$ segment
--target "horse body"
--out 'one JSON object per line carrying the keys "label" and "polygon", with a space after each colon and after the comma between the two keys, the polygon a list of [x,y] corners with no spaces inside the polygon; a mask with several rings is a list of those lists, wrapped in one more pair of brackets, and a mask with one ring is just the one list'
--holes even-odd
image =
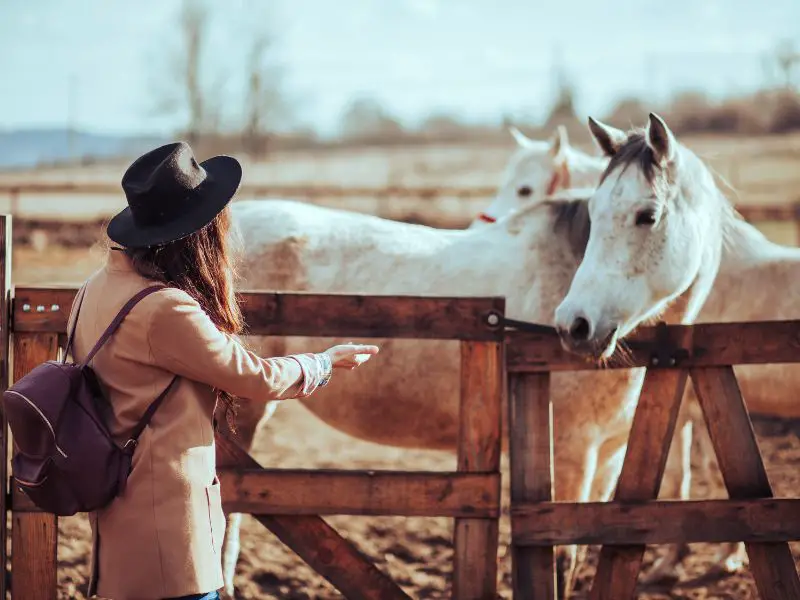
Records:
{"label": "horse body", "polygon": [[[248,253],[242,269],[242,288],[337,293],[450,296],[506,296],[506,314],[514,318],[550,324],[554,309],[562,299],[579,264],[588,228],[585,202],[559,201],[536,204],[502,220],[489,230],[440,230],[289,201],[236,202],[232,211]],[[458,425],[460,361],[458,341],[382,340],[374,340],[382,349],[380,357],[361,368],[357,376],[337,375],[327,387],[301,403],[328,425],[359,439],[391,446],[456,451]],[[603,448],[610,440],[622,443],[629,427],[643,379],[643,369],[553,374],[552,387],[555,429],[556,497],[561,500],[584,501],[594,499],[592,485]],[[247,342],[262,355],[286,354],[325,346],[345,340],[327,339],[254,337]],[[240,439],[248,448],[266,404],[243,400],[239,419]],[[238,515],[230,515],[224,554],[226,586],[230,588],[238,549]]]}
{"label": "horse body", "polygon": [[[585,255],[566,297],[556,311],[555,320],[565,346],[577,353],[592,356],[609,356],[623,339],[640,324],[659,316],[667,321],[688,324],[699,320],[707,303],[713,321],[731,315],[748,316],[729,296],[752,268],[748,292],[758,277],[769,277],[764,265],[773,265],[782,272],[788,269],[796,253],[768,242],[749,225],[744,223],[716,186],[711,173],[697,156],[679,143],[662,119],[651,114],[647,129],[628,134],[590,119],[592,133],[611,161],[589,203],[592,227]],[[725,544],[716,559],[732,570],[744,563],[743,545]],[[677,544],[651,574],[671,571],[682,551]],[[702,418],[696,411],[690,420]],[[773,306],[772,318],[779,318]]]}
{"label": "horse body", "polygon": [[[752,225],[739,221],[729,228],[718,275],[713,288],[698,318],[697,322],[734,322],[794,319],[800,318],[800,259],[800,248],[782,246],[771,242]],[[800,418],[800,401],[797,394],[800,389],[800,370],[794,364],[773,364],[769,365],[742,365],[733,367],[751,413],[786,418]]]}
{"label": "horse body", "polygon": [[[571,202],[573,218],[568,218],[551,203],[549,212],[527,213],[527,208],[547,201],[545,192],[580,186],[597,186],[609,157],[590,157],[571,147],[560,131],[548,142],[533,141],[512,130],[520,148],[512,159],[495,201],[467,232],[444,231],[286,201],[236,202],[233,211],[245,240],[244,288],[292,291],[465,296],[506,295],[508,315],[523,319],[550,323],[557,303],[567,292],[589,235],[588,218]],[[358,377],[339,377],[303,405],[327,424],[356,438],[396,447],[454,450],[457,442],[459,357],[457,341],[375,340],[383,348],[379,359],[360,368]],[[608,499],[618,475],[644,371],[553,374],[556,480],[556,495],[559,500],[583,501]],[[719,269],[710,295],[706,276],[703,289],[683,295],[698,297],[692,315],[672,315],[685,322],[754,320],[798,317],[790,299],[800,293],[800,278],[793,273],[800,251],[771,244],[751,225],[727,218],[720,260],[710,259]],[[797,372],[786,365],[735,367],[751,411],[797,417],[800,407],[793,393],[800,385]],[[684,401],[680,443],[672,446],[661,496],[688,498],[690,482],[691,421],[702,419],[698,405]],[[308,350],[311,343],[322,348],[341,339],[275,338],[250,341],[265,356]],[[275,406],[244,401],[239,416],[240,441],[249,449],[259,425]],[[223,555],[226,586],[230,593],[238,550],[239,515],[229,515]],[[649,581],[672,575],[681,550],[676,547],[645,579]],[[769,293],[779,280],[783,287],[780,297]],[[718,556],[720,562],[730,560],[730,547]],[[492,227],[481,227],[488,221],[501,221]],[[527,186],[531,194],[517,193]]]}

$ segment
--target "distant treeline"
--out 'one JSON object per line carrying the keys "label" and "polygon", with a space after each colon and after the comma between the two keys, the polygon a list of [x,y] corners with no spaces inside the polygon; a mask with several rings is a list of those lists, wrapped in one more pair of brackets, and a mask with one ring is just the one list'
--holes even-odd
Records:
{"label": "distant treeline", "polygon": [[[557,124],[565,125],[574,141],[589,141],[585,119],[577,117],[571,103],[567,107],[560,105],[542,124],[506,117],[502,123],[486,124],[464,122],[455,116],[444,113],[433,114],[417,126],[406,126],[377,101],[363,100],[353,103],[342,119],[341,135],[331,140],[320,140],[312,130],[290,134],[273,135],[264,141],[264,147],[274,151],[320,147],[354,147],[368,145],[384,146],[441,143],[484,143],[488,141],[509,142],[508,125],[520,126],[530,137],[549,138]],[[800,92],[788,89],[780,89],[720,100],[714,100],[699,92],[687,92],[676,95],[666,106],[660,106],[635,98],[622,98],[608,114],[592,115],[620,128],[645,125],[648,112],[655,111],[662,115],[677,134],[774,135],[800,130]],[[219,135],[207,137],[197,143],[212,145],[215,151],[238,151],[241,147],[240,141],[234,137]]]}
{"label": "distant treeline", "polygon": [[[261,158],[277,151],[347,148],[370,146],[404,146],[422,144],[461,144],[512,143],[507,128],[511,125],[519,127],[529,136],[542,139],[550,136],[557,125],[565,125],[573,142],[587,144],[590,140],[585,118],[577,118],[572,99],[567,99],[556,105],[547,119],[538,123],[506,116],[501,123],[484,124],[466,122],[453,115],[445,113],[433,114],[416,126],[405,125],[376,100],[362,99],[353,102],[342,118],[341,134],[331,139],[322,139],[311,129],[282,133],[265,134],[254,142],[252,131],[245,137],[240,134],[193,134],[191,142],[201,156],[216,153],[243,154]],[[664,116],[672,129],[678,134],[777,135],[800,130],[800,93],[792,89],[784,88],[778,90],[760,91],[751,95],[714,100],[699,92],[687,92],[676,95],[668,104],[660,106],[632,97],[620,99],[608,114],[592,115],[620,128],[645,125],[648,112],[654,111]],[[88,164],[112,159],[85,157],[77,162]],[[188,134],[177,132],[175,138],[188,139]],[[255,145],[260,149],[255,153],[250,150]],[[57,166],[42,163],[38,166]]]}

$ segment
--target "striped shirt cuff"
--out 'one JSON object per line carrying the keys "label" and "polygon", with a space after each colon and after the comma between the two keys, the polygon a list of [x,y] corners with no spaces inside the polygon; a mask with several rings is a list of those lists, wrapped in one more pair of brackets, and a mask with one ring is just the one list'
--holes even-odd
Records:
{"label": "striped shirt cuff", "polygon": [[300,366],[302,374],[302,379],[300,392],[296,397],[300,398],[309,396],[319,387],[326,385],[330,379],[332,372],[332,367],[330,359],[328,355],[324,353],[304,353],[302,354],[295,354],[287,357],[296,360]]}

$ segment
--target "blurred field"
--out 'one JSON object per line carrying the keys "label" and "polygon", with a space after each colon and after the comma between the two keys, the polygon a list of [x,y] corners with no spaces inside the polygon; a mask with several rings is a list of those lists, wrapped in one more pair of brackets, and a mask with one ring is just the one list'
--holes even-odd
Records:
{"label": "blurred field", "polygon": [[[375,214],[387,218],[424,223],[444,227],[463,227],[489,202],[491,198],[458,198],[442,195],[434,198],[360,197],[335,197],[315,196],[310,188],[322,186],[345,188],[375,187],[494,188],[498,186],[514,145],[509,134],[508,144],[435,145],[410,147],[352,148],[276,153],[266,162],[244,164],[246,185],[289,185],[297,188],[293,198],[341,208]],[[759,138],[705,136],[684,139],[733,189],[722,188],[734,204],[762,205],[785,204],[800,200],[800,134]],[[124,206],[122,192],[113,196],[95,194],[20,194],[16,201],[16,216],[52,221],[76,222],[106,218]],[[70,167],[0,173],[0,185],[22,185],[41,182],[102,183],[117,186],[127,164],[106,164],[83,167]],[[765,232],[779,241],[794,243],[789,224],[767,224]],[[10,195],[0,193],[0,212],[12,212],[12,201]],[[592,144],[575,144],[590,152],[596,152]]]}
{"label": "blurred field", "polygon": [[[247,179],[263,182],[352,186],[496,186],[513,145],[498,147],[438,147],[287,154],[276,156],[268,163],[244,166]],[[287,402],[257,439],[255,456],[264,464],[277,467],[332,468],[390,468],[440,470],[454,468],[454,458],[440,453],[392,449],[354,440],[324,425],[295,402]],[[335,517],[329,520],[416,599],[425,600],[449,597],[452,524],[448,519]],[[800,135],[766,139],[694,139],[689,144],[709,160],[716,170],[739,190],[738,202],[761,204],[792,202],[800,198]],[[326,599],[340,596],[255,521],[245,518],[237,586],[240,599]],[[35,249],[29,245],[16,247],[13,258],[13,281],[17,284],[77,284],[102,263],[103,248],[87,238],[85,247]],[[463,226],[488,200],[459,201],[454,199],[403,201],[343,198],[320,203],[409,220],[439,220],[451,226]],[[755,426],[776,495],[796,495],[800,489],[800,448],[797,424],[760,421]],[[59,598],[84,598],[88,569],[89,529],[84,517],[61,520],[59,547]],[[122,198],[38,198],[21,196],[18,215],[75,221],[105,217],[125,204]],[[690,599],[699,600],[722,599],[748,600],[757,598],[751,576],[747,573],[722,580],[640,595],[641,600]],[[0,182],[55,180],[118,180],[125,165],[81,169],[54,169],[37,173],[4,174]],[[510,598],[509,527],[507,517],[501,520],[500,598]],[[684,580],[704,574],[716,549],[713,545],[697,545],[684,574]],[[775,241],[797,244],[793,223],[758,224]],[[725,497],[719,476],[713,481],[697,481],[696,497]],[[584,590],[592,570],[590,564],[581,577]],[[647,564],[654,558],[655,549],[647,553]],[[507,484],[507,463],[504,459],[504,480]],[[0,211],[9,210],[1,202]]]}

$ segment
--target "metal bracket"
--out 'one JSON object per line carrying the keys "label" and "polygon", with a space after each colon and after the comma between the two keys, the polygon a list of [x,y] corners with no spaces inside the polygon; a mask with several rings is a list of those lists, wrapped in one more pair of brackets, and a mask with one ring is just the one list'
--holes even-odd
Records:
{"label": "metal bracket", "polygon": [[485,324],[491,329],[497,329],[501,327],[502,323],[502,318],[501,314],[496,311],[492,310],[487,313],[484,318]]}
{"label": "metal bracket", "polygon": [[649,368],[676,368],[682,360],[687,358],[691,355],[686,348],[674,345],[671,340],[668,331],[668,326],[662,321],[655,326],[656,332],[656,337],[650,359],[649,364]]}

